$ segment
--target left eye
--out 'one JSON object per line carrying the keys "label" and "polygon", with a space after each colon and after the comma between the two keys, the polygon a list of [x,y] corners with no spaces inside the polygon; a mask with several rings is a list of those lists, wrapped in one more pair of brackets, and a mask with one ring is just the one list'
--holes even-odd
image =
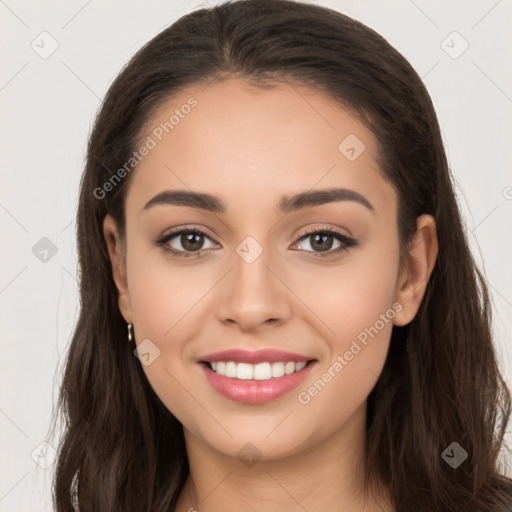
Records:
{"label": "left eye", "polygon": [[[302,243],[303,240],[307,241],[307,245],[314,250],[311,251],[307,250],[306,252],[313,252],[315,257],[324,257],[336,255],[349,249],[349,248],[357,245],[356,240],[340,232],[330,229],[321,229],[308,232],[299,239],[298,243]],[[334,240],[338,241],[338,247],[332,250]],[[314,243],[310,243],[312,239]]]}
{"label": "left eye", "polygon": [[330,232],[322,231],[315,232],[309,233],[301,238],[298,242],[305,241],[306,249],[303,248],[303,250],[307,250],[308,245],[312,251],[324,252],[329,251],[333,246],[336,240],[339,245],[334,251],[335,253],[339,246],[344,246],[342,238],[340,234],[334,234]]}

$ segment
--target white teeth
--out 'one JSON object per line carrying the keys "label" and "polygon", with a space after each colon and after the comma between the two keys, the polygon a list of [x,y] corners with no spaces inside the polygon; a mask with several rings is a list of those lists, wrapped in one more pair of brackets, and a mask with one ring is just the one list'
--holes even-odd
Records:
{"label": "white teeth", "polygon": [[233,378],[237,378],[237,367],[235,363],[233,362],[227,362],[225,368],[225,376]]}
{"label": "white teeth", "polygon": [[212,370],[221,375],[232,378],[236,378],[244,380],[268,380],[272,378],[280,377],[300,371],[306,366],[307,362],[303,361],[298,363],[292,362],[273,362],[275,363],[265,362],[259,363],[254,365],[246,363],[236,363],[232,361],[226,362],[214,362],[210,363]]}
{"label": "white teeth", "polygon": [[272,364],[272,377],[281,377],[285,375],[285,367],[284,363],[280,362],[276,362]]}
{"label": "white teeth", "polygon": [[291,362],[289,362],[285,364],[284,369],[286,375],[288,375],[292,374],[295,370],[295,363]]}
{"label": "white teeth", "polygon": [[295,367],[295,371],[299,371],[305,367],[307,363],[308,362],[303,361],[303,362],[296,363]]}
{"label": "white teeth", "polygon": [[268,362],[265,362],[254,365],[254,379],[257,380],[267,380],[271,378],[272,378],[272,368],[270,363]]}
{"label": "white teeth", "polygon": [[238,379],[242,379],[246,380],[253,379],[254,373],[254,369],[253,365],[244,363],[239,363],[236,367],[236,376]]}

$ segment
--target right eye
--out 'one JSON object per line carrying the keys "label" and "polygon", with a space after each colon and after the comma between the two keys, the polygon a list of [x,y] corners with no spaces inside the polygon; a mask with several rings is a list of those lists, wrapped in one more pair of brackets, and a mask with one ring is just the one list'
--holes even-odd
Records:
{"label": "right eye", "polygon": [[[154,242],[159,247],[160,247],[165,251],[179,257],[199,257],[205,248],[203,246],[206,238],[211,241],[211,238],[204,232],[197,228],[189,228],[185,229],[181,229],[168,233]],[[207,247],[207,249],[212,247]]]}

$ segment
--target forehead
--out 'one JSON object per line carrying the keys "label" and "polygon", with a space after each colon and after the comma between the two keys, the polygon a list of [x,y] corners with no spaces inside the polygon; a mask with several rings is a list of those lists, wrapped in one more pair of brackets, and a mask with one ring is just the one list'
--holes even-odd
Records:
{"label": "forehead", "polygon": [[141,140],[152,140],[151,149],[139,162],[132,177],[129,194],[139,207],[143,207],[142,202],[165,189],[178,188],[210,193],[227,198],[228,209],[231,200],[274,204],[286,195],[310,189],[342,186],[373,197],[375,202],[383,205],[393,199],[395,193],[382,177],[377,162],[378,147],[375,136],[362,122],[341,107],[335,100],[324,93],[296,85],[282,84],[270,89],[252,87],[244,79],[232,78],[223,82],[188,87],[161,105],[146,126]]}

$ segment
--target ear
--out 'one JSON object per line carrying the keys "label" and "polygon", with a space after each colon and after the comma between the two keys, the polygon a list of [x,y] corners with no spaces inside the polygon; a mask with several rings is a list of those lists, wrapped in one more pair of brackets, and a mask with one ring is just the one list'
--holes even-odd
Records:
{"label": "ear", "polygon": [[122,315],[127,323],[132,323],[132,313],[128,287],[127,282],[127,278],[124,255],[124,245],[119,235],[117,224],[111,215],[107,214],[103,223],[103,232],[106,242],[112,266],[113,278],[118,291],[118,305]]}
{"label": "ear", "polygon": [[416,232],[409,244],[405,263],[399,274],[396,296],[396,301],[403,306],[396,314],[393,321],[394,325],[401,326],[406,325],[412,321],[416,315],[424,295],[431,274],[435,264],[438,252],[438,244],[435,220],[431,215],[423,215],[417,218],[417,227]]}

